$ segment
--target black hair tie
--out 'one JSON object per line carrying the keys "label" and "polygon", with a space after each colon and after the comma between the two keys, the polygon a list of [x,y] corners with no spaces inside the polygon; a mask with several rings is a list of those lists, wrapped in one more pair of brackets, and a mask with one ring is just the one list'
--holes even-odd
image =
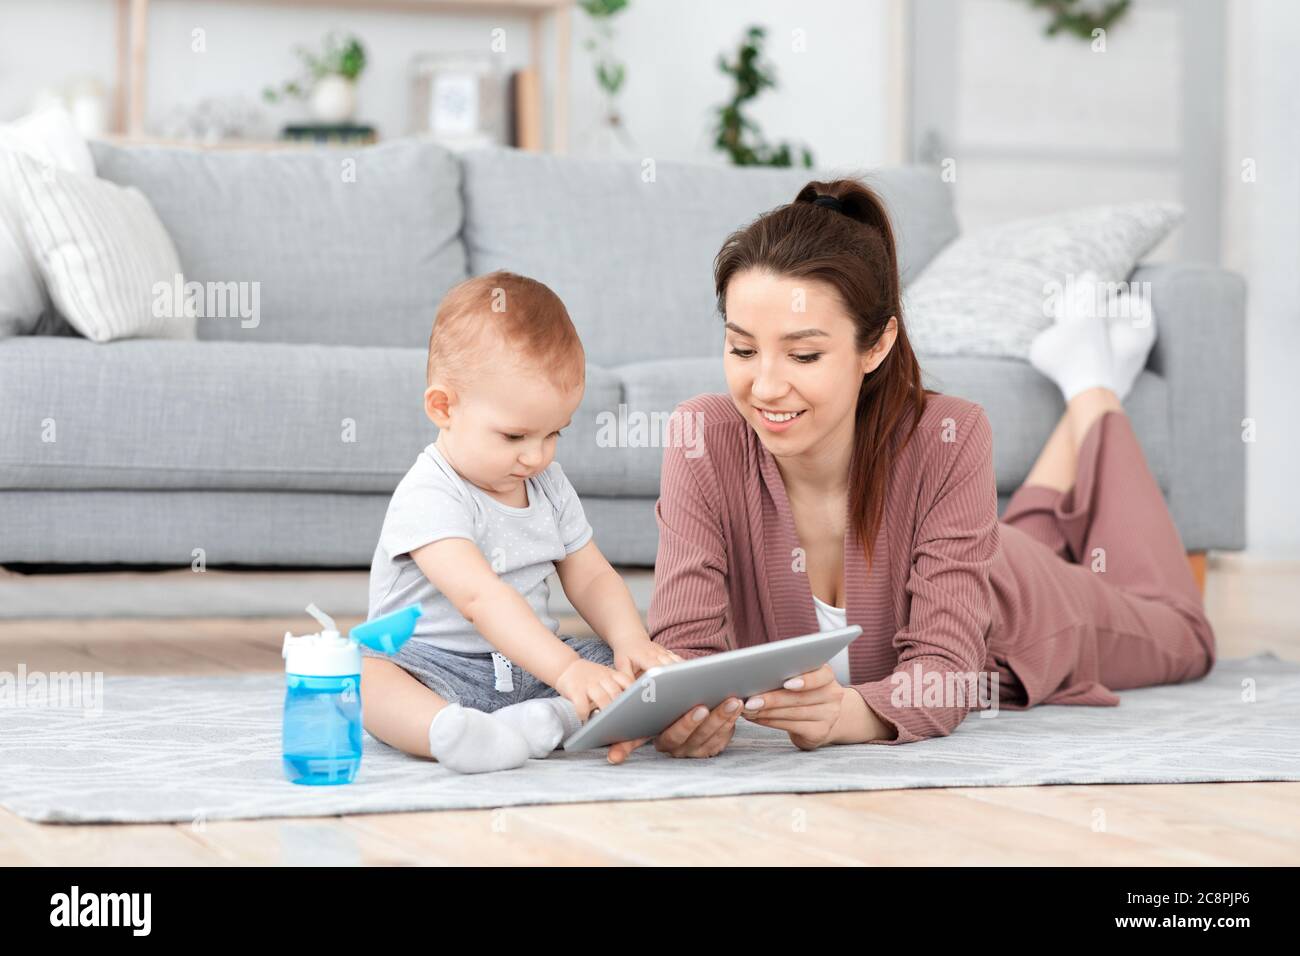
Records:
{"label": "black hair tie", "polygon": [[812,201],[814,205],[825,206],[847,215],[847,211],[842,202],[836,197],[826,194],[820,194]]}

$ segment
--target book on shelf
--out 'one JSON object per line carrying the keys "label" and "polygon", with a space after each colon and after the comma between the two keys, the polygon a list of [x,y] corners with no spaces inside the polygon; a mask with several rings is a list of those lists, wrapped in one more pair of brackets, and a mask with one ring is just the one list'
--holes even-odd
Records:
{"label": "book on shelf", "polygon": [[289,124],[283,128],[280,139],[287,141],[345,145],[360,145],[376,143],[378,134],[373,126],[361,124],[342,123],[344,124]]}
{"label": "book on shelf", "polygon": [[540,76],[535,68],[528,67],[515,71],[511,76],[509,85],[510,116],[509,144],[522,150],[541,151],[543,146],[541,96]]}

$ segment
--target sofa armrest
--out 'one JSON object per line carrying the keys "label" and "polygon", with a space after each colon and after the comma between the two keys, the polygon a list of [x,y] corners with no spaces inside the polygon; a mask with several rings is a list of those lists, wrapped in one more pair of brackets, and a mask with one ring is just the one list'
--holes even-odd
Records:
{"label": "sofa armrest", "polygon": [[1169,507],[1187,550],[1242,549],[1246,544],[1245,499],[1246,445],[1242,438],[1242,421],[1246,416],[1245,321],[1246,284],[1239,275],[1209,264],[1142,264],[1129,279],[1150,296],[1158,335],[1147,368],[1165,380],[1169,398]]}

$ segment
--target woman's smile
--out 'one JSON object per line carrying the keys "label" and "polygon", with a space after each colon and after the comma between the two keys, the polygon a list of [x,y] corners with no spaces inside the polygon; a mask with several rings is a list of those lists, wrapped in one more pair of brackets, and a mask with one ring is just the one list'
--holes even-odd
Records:
{"label": "woman's smile", "polygon": [[807,409],[800,409],[796,411],[786,411],[774,410],[755,405],[758,419],[768,431],[781,432],[789,429],[803,416]]}

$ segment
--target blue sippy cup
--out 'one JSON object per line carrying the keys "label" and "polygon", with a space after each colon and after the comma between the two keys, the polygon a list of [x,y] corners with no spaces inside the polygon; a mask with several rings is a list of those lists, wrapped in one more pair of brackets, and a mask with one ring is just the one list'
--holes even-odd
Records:
{"label": "blue sippy cup", "polygon": [[345,784],[353,780],[360,765],[362,753],[362,708],[360,692],[361,644],[386,653],[395,653],[409,638],[421,613],[418,603],[356,626],[344,639],[333,620],[311,603],[306,609],[322,626],[322,632],[297,637],[286,631],[282,653],[286,663],[286,691],[282,730],[284,774],[290,782],[307,785]]}

